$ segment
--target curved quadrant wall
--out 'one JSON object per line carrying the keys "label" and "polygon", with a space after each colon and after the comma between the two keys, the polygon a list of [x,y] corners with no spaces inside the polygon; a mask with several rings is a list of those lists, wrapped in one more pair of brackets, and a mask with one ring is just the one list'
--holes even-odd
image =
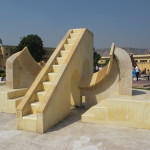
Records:
{"label": "curved quadrant wall", "polygon": [[23,50],[17,53],[16,53],[8,58],[6,62],[6,85],[7,87],[12,89],[27,88],[30,86],[38,74],[40,72],[41,68],[33,58],[30,54],[27,47],[26,46]]}

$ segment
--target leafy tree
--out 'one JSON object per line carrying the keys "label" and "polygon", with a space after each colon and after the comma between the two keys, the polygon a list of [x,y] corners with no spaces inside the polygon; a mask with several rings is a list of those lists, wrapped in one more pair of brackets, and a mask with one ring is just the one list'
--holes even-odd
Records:
{"label": "leafy tree", "polygon": [[32,56],[36,61],[40,61],[42,59],[42,55],[44,54],[43,46],[43,42],[39,36],[38,35],[34,35],[30,34],[32,35],[28,35],[25,37],[21,38],[21,40],[19,44],[16,48],[15,50],[16,52],[20,51],[26,46],[28,47],[29,51]]}
{"label": "leafy tree", "polygon": [[94,66],[96,66],[97,65],[99,60],[100,60],[101,57],[100,54],[98,54],[95,50],[94,52]]}
{"label": "leafy tree", "polygon": [[2,47],[2,43],[3,43],[1,38],[0,40],[0,44]]}
{"label": "leafy tree", "polygon": [[107,58],[105,64],[102,65],[105,66],[106,66],[110,60],[110,58]]}

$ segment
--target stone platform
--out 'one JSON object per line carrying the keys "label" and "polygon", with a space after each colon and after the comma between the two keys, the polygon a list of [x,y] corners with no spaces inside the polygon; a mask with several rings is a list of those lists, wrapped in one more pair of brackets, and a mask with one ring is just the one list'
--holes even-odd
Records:
{"label": "stone platform", "polygon": [[16,113],[16,108],[20,102],[22,98],[25,94],[27,90],[27,88],[17,89],[11,89],[7,88],[5,84],[0,84],[0,112],[12,113]]}
{"label": "stone platform", "polygon": [[96,123],[103,124],[107,124],[132,127],[139,128],[150,129],[150,91],[146,90],[133,90],[133,96],[122,96],[120,95],[112,96],[104,100],[103,100],[96,105],[92,107],[82,115],[82,119],[80,119],[84,122]]}
{"label": "stone platform", "polygon": [[7,83],[4,81],[0,81],[0,86],[5,85]]}
{"label": "stone platform", "polygon": [[150,88],[150,80],[142,80],[134,81],[133,79],[132,83],[132,87],[135,88]]}

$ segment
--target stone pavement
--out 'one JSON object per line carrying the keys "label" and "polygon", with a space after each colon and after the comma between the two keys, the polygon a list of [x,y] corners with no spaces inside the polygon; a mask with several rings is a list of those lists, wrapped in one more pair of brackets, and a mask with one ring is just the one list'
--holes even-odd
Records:
{"label": "stone pavement", "polygon": [[132,83],[132,87],[135,88],[150,88],[150,80],[139,80],[137,81],[133,80]]}
{"label": "stone pavement", "polygon": [[150,84],[150,80],[139,80],[137,81],[133,80],[133,84]]}
{"label": "stone pavement", "polygon": [[121,127],[110,126],[94,124],[80,122],[80,118],[81,114],[85,112],[85,109],[75,109],[70,116],[56,126],[49,130],[44,134],[40,134],[29,132],[16,130],[15,123],[15,115],[3,113],[0,113],[0,150],[57,150],[150,150],[150,130]]}

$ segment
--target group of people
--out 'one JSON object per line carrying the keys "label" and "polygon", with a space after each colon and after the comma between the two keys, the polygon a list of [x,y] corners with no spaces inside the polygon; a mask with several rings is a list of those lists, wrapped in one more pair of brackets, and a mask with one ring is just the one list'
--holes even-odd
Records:
{"label": "group of people", "polygon": [[100,66],[96,65],[94,68],[94,72],[97,72],[101,70],[102,68],[101,64]]}
{"label": "group of people", "polygon": [[[136,77],[136,81],[138,81],[139,80],[140,70],[138,66],[134,67],[136,68],[133,68],[132,74],[133,76],[133,80],[134,78],[135,77]],[[150,75],[150,71],[149,68],[146,72],[146,76],[148,79],[149,81]]]}

